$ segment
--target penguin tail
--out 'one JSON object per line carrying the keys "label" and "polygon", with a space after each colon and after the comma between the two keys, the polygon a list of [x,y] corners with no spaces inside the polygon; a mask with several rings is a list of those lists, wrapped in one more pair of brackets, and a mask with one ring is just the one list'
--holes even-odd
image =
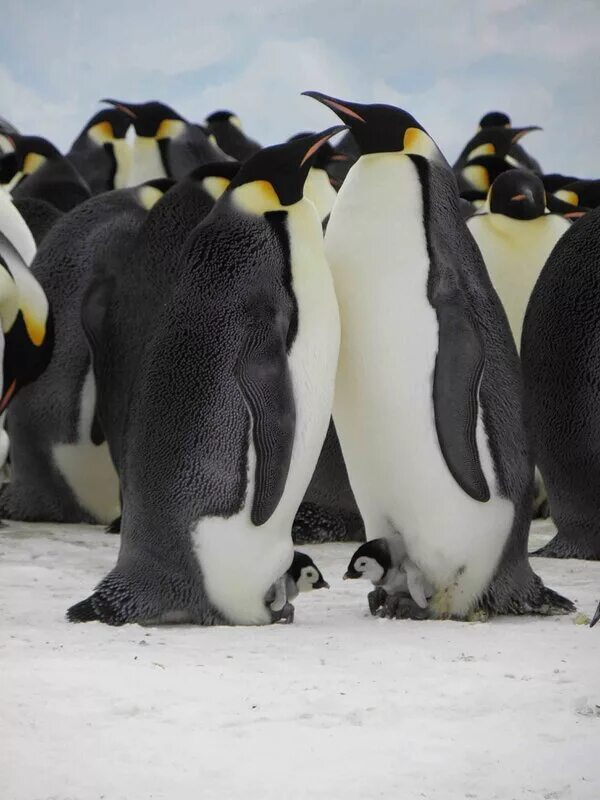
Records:
{"label": "penguin tail", "polygon": [[123,625],[126,621],[122,616],[118,615],[109,601],[97,592],[86,599],[70,607],[66,613],[67,621],[74,623],[82,623],[94,621],[102,622],[110,625],[117,626]]}

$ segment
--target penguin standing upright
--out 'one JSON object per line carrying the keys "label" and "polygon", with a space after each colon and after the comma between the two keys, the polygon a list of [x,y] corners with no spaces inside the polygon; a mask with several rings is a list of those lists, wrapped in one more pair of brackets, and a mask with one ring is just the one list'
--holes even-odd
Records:
{"label": "penguin standing upright", "polygon": [[8,410],[7,428],[11,443],[12,480],[0,492],[0,516],[14,519],[65,522],[110,522],[119,512],[118,481],[96,413],[96,388],[87,344],[81,322],[81,302],[87,287],[97,271],[127,268],[132,242],[151,205],[163,194],[149,185],[134,189],[109,192],[91,199],[62,217],[47,234],[32,263],[31,272],[44,290],[52,309],[54,322],[54,347],[52,361],[36,383],[22,389]]}
{"label": "penguin standing upright", "polygon": [[[523,149],[519,143],[514,142],[509,149],[508,155],[518,162],[518,164],[525,168],[538,174],[541,174],[542,170],[539,162]],[[485,114],[481,119],[479,123],[479,129],[499,127],[511,128],[511,118],[504,112],[493,111]]]}
{"label": "penguin standing upright", "polygon": [[[328,141],[321,147],[309,172],[304,189],[304,196],[313,202],[321,220],[324,224],[329,215],[336,198],[336,192],[331,183],[327,170],[329,165],[337,153]],[[308,132],[304,132],[291,137],[289,141],[307,136],[312,134]]]}
{"label": "penguin standing upright", "polygon": [[116,189],[125,188],[128,184],[131,161],[131,148],[126,136],[132,121],[130,115],[117,108],[101,110],[91,118],[74,142],[66,156],[86,181],[93,195]]}
{"label": "penguin standing upright", "polygon": [[109,103],[130,116],[136,132],[133,148],[132,166],[128,185],[135,185],[152,180],[168,177],[176,180],[184,177],[195,168],[207,163],[226,160],[227,156],[210,140],[205,132],[200,126],[191,124],[170,107],[157,101],[138,104],[109,99],[101,101]]}
{"label": "penguin standing upright", "polygon": [[[342,336],[333,415],[353,489],[364,520],[367,539],[401,536],[409,558],[437,591],[431,603],[431,614],[465,617],[481,602],[491,611],[524,613],[548,608],[571,609],[573,604],[546,588],[528,565],[527,550],[533,466],[527,451],[518,358],[502,308],[490,282],[479,251],[460,217],[456,181],[438,147],[411,115],[392,106],[354,104],[309,91],[349,125],[362,153],[340,191],[327,228],[326,247],[340,306]],[[384,614],[406,616],[406,597],[387,598]]]}
{"label": "penguin standing upright", "polygon": [[293,518],[312,474],[330,417],[339,340],[339,321],[333,284],[324,254],[321,225],[313,205],[302,197],[302,188],[317,148],[341,128],[335,128],[309,138],[264,149],[245,162],[208,217],[190,234],[180,258],[178,284],[156,319],[154,333],[145,350],[131,400],[122,473],[123,499],[122,544],[117,565],[90,596],[67,612],[72,621],[96,619],[112,624],[145,620],[264,625],[273,619],[264,598],[272,585],[290,566],[293,554],[291,531]]}
{"label": "penguin standing upright", "polygon": [[552,515],[559,533],[535,555],[563,558],[600,559],[600,498],[598,494],[600,475],[600,352],[598,345],[600,334],[600,208],[589,212],[561,237],[547,261],[532,292],[524,321],[521,352],[526,395],[536,458],[547,489]]}
{"label": "penguin standing upright", "polygon": [[454,173],[460,173],[467,163],[480,156],[487,155],[495,156],[507,160],[513,167],[525,166],[510,155],[511,149],[522,137],[531,132],[542,129],[537,126],[527,126],[518,128],[504,127],[486,127],[482,129],[466,144],[453,167]]}
{"label": "penguin standing upright", "polygon": [[239,118],[232,112],[224,110],[212,112],[206,119],[205,123],[209,136],[214,138],[218,147],[228,155],[241,162],[246,160],[260,150],[261,146],[255,141],[248,137],[244,132]]}
{"label": "penguin standing upright", "polygon": [[523,320],[530,295],[542,269],[555,244],[570,227],[570,223],[561,216],[546,213],[544,186],[539,177],[529,172],[513,169],[501,174],[494,182],[488,195],[485,212],[469,218],[467,225],[481,252],[489,275],[505,309],[517,349],[520,349]]}

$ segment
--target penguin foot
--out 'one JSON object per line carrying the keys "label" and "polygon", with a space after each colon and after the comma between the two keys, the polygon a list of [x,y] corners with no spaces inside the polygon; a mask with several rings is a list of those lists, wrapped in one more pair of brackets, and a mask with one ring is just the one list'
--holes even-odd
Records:
{"label": "penguin foot", "polygon": [[371,615],[376,616],[379,609],[383,606],[388,595],[386,591],[380,587],[378,587],[367,594],[369,608]]}
{"label": "penguin foot", "polygon": [[271,610],[271,623],[287,624],[291,624],[294,622],[295,608],[292,604],[286,601],[286,602],[282,609],[278,611]]}
{"label": "penguin foot", "polygon": [[103,622],[110,625],[119,626],[125,624],[126,620],[121,618],[107,600],[97,593],[95,593],[88,598],[70,607],[66,613],[67,621],[74,623],[81,623],[93,621]]}
{"label": "penguin foot", "polygon": [[555,537],[547,544],[533,553],[529,556],[566,559],[568,558],[586,560],[600,560],[600,544],[591,544],[585,539],[578,541],[561,534],[560,529]]}
{"label": "penguin foot", "polygon": [[541,579],[531,568],[527,562],[518,570],[506,570],[497,575],[482,599],[481,607],[491,615],[523,615],[527,614],[548,615],[568,614],[576,610],[575,606],[570,600],[544,585]]}
{"label": "penguin foot", "polygon": [[121,517],[120,515],[112,521],[105,529],[106,533],[112,534],[116,534],[120,533],[121,529]]}
{"label": "penguin foot", "polygon": [[423,609],[410,597],[398,594],[387,595],[382,607],[378,610],[376,615],[381,618],[394,619],[405,619],[423,620],[431,618],[431,611],[427,608]]}

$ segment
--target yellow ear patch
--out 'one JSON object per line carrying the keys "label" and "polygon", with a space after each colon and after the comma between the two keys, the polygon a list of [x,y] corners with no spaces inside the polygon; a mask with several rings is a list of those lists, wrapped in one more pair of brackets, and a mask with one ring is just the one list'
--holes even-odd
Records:
{"label": "yellow ear patch", "polygon": [[22,311],[26,329],[30,340],[36,346],[40,346],[44,340],[46,331],[45,324],[38,319],[26,309],[22,307]]}
{"label": "yellow ear patch", "polygon": [[490,182],[488,170],[484,167],[479,165],[469,165],[468,163],[462,171],[463,177],[476,189],[480,191],[487,191],[490,186]]}
{"label": "yellow ear patch", "polygon": [[234,126],[240,130],[242,130],[242,125],[240,119],[236,116],[234,115],[229,118],[229,122]]}
{"label": "yellow ear patch", "polygon": [[403,152],[422,156],[429,159],[435,159],[438,154],[438,149],[434,142],[426,132],[418,128],[410,127],[405,130],[403,141]]}
{"label": "yellow ear patch", "polygon": [[27,175],[31,174],[41,167],[46,160],[46,158],[40,154],[31,152],[25,156],[23,164],[23,173]]}
{"label": "yellow ear patch", "polygon": [[184,122],[180,120],[166,119],[161,122],[157,130],[155,137],[158,140],[166,138],[175,138],[184,132],[186,126]]}
{"label": "yellow ear patch", "polygon": [[114,139],[114,132],[111,123],[107,121],[103,121],[91,127],[88,131],[88,136],[95,142],[101,145],[105,143],[110,142]]}
{"label": "yellow ear patch", "polygon": [[137,193],[139,202],[146,210],[150,211],[153,207],[163,196],[164,192],[155,187],[149,186],[142,186]]}
{"label": "yellow ear patch", "polygon": [[217,147],[219,146],[216,138],[214,134],[210,133],[208,137],[209,142],[214,146]]}
{"label": "yellow ear patch", "polygon": [[485,143],[480,145],[469,152],[467,158],[471,160],[480,156],[487,155],[494,155],[496,151],[495,146],[491,143]]}
{"label": "yellow ear patch", "polygon": [[569,190],[562,189],[555,192],[555,196],[559,199],[567,203],[577,206],[579,205],[579,198],[576,192]]}
{"label": "yellow ear patch", "polygon": [[215,201],[220,198],[230,184],[230,180],[224,177],[212,176],[208,176],[202,180],[202,187]]}
{"label": "yellow ear patch", "polygon": [[270,211],[281,210],[283,207],[273,186],[270,182],[263,180],[257,180],[235,188],[232,193],[233,198],[238,207],[244,211],[251,214],[260,215]]}

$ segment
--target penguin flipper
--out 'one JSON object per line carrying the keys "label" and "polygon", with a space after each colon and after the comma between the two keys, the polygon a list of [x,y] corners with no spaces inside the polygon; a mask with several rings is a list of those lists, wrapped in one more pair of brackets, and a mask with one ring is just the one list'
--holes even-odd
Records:
{"label": "penguin flipper", "polygon": [[437,434],[443,456],[452,475],[462,489],[474,499],[484,503],[490,499],[490,492],[480,462],[476,438],[478,415],[478,392],[485,361],[485,356],[482,342],[466,310],[456,303],[449,301],[437,305],[439,340],[434,376],[433,396]]}
{"label": "penguin flipper", "polygon": [[251,517],[253,524],[257,526],[266,523],[277,507],[284,490],[290,465],[295,429],[295,405],[291,378],[288,367],[284,332],[278,326],[262,319],[249,330],[238,357],[236,368],[236,377],[253,420],[253,441],[256,453],[255,486]]}

